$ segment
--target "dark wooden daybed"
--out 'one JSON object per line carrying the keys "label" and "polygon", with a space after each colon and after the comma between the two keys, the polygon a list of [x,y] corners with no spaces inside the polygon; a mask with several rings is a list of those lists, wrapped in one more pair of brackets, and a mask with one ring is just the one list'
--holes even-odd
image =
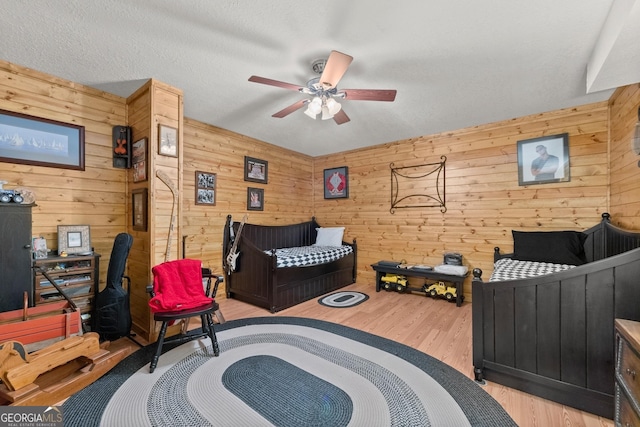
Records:
{"label": "dark wooden daybed", "polygon": [[[236,270],[226,276],[226,294],[228,298],[234,298],[276,312],[353,283],[356,279],[356,264],[357,248],[355,239],[353,243],[341,242],[352,247],[352,253],[335,261],[316,265],[300,267],[277,267],[276,255],[265,254],[265,250],[312,245],[316,240],[318,223],[313,219],[303,223],[281,226],[268,226],[245,223],[237,247],[240,254],[236,261]],[[228,254],[232,244],[230,226],[234,231],[233,236],[237,234],[239,223],[233,221],[229,214],[226,222],[223,239],[223,254]],[[226,259],[222,259],[227,271]]]}
{"label": "dark wooden daybed", "polygon": [[[525,279],[483,283],[481,270],[475,268],[472,286],[473,360],[476,381],[489,380],[557,402],[612,419],[614,415],[614,374],[615,352],[614,318],[640,320],[640,233],[625,231],[612,225],[609,220],[609,214],[603,214],[601,223],[583,232],[588,236],[584,244],[587,263],[566,271]],[[510,255],[499,255],[499,248],[495,248],[495,260]]]}

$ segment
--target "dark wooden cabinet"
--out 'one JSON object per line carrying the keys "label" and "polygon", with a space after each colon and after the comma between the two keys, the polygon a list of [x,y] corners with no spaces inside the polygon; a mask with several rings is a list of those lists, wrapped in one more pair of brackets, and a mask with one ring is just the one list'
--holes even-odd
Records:
{"label": "dark wooden cabinet", "polygon": [[31,205],[26,205],[11,203],[0,203],[0,312],[9,311],[24,308],[24,292],[28,293],[30,306],[33,306],[31,260],[32,255],[31,248],[32,220]]}

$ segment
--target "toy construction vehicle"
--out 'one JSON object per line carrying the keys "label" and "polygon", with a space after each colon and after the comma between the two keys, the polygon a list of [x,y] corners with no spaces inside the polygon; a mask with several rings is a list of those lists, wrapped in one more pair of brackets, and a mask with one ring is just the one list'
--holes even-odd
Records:
{"label": "toy construction vehicle", "polygon": [[425,284],[423,288],[424,292],[432,297],[442,297],[451,302],[457,299],[457,291],[456,287],[448,286],[444,282],[440,281],[429,285]]}
{"label": "toy construction vehicle", "polygon": [[406,276],[386,273],[381,279],[383,289],[388,290],[395,290],[399,292],[404,292],[407,287],[407,280]]}

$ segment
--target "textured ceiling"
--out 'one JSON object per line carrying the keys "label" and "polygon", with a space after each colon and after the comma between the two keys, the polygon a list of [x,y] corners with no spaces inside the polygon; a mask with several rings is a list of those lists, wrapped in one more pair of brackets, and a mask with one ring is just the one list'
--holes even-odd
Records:
{"label": "textured ceiling", "polygon": [[[459,0],[327,1],[290,0],[272,1],[190,0],[33,0],[3,2],[0,18],[0,59],[127,97],[151,77],[183,90],[185,116],[313,156],[458,129],[607,99],[615,87],[640,81],[640,0],[617,0],[612,10],[613,0],[539,0],[533,1],[491,0],[472,2]],[[307,96],[289,90],[248,82],[251,74],[301,85],[316,76],[311,69],[312,60],[325,57],[334,49],[355,57],[338,88],[369,89],[398,89],[394,103],[350,100],[340,101],[352,121],[338,126],[334,121],[311,120],[301,109],[282,119],[270,115]]]}

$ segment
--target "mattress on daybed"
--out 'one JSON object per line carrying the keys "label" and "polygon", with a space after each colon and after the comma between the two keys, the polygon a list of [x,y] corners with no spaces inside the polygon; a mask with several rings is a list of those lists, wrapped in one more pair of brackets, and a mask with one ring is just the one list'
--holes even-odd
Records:
{"label": "mattress on daybed", "polygon": [[557,264],[544,262],[524,261],[507,258],[502,258],[495,262],[494,269],[489,281],[491,282],[522,279],[538,276],[550,274],[561,271],[570,269],[576,267],[575,265],[563,264]]}
{"label": "mattress on daybed", "polygon": [[[277,268],[290,267],[298,267],[322,264],[331,262],[344,257],[353,252],[353,248],[349,245],[335,246],[314,246],[295,247],[275,249],[275,254],[277,258]],[[274,250],[265,250],[264,252],[269,255],[273,254]]]}

